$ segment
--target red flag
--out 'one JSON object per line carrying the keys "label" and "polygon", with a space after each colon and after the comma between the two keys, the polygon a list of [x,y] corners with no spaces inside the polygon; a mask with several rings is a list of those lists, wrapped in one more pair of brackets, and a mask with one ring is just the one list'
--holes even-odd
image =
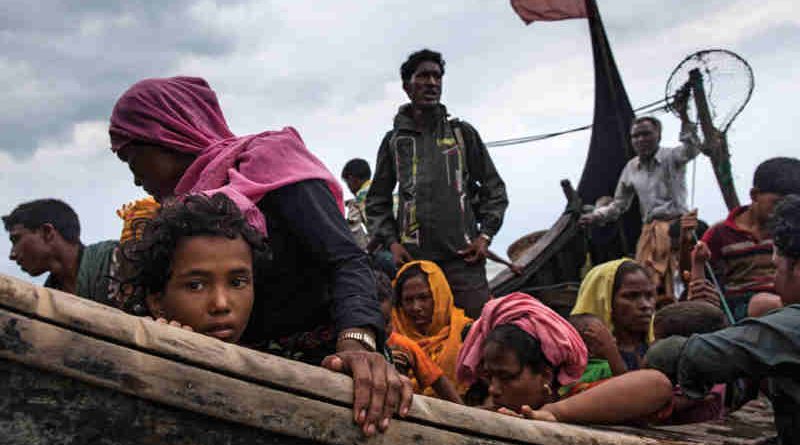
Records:
{"label": "red flag", "polygon": [[575,18],[587,18],[587,12],[585,0],[511,0],[511,6],[524,22],[528,24],[534,21],[551,21]]}

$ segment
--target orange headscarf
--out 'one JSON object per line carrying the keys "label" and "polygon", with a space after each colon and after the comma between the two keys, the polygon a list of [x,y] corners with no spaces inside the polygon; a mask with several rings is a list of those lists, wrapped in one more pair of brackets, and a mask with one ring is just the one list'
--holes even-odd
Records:
{"label": "orange headscarf", "polygon": [[155,217],[161,208],[160,204],[150,195],[145,198],[137,200],[124,205],[117,210],[117,214],[123,221],[123,227],[120,239],[121,244],[128,241],[141,238],[144,226],[142,223]]}
{"label": "orange headscarf", "polygon": [[[467,388],[459,386],[456,377],[456,370],[457,358],[463,342],[461,336],[463,328],[474,320],[465,315],[463,310],[455,306],[453,296],[449,285],[443,272],[435,263],[428,261],[414,261],[406,264],[399,270],[397,276],[401,276],[406,270],[417,265],[425,272],[434,301],[434,308],[432,322],[426,333],[420,333],[396,304],[392,311],[392,321],[394,330],[416,342],[444,372],[447,377],[457,386],[459,393],[463,394]],[[397,284],[395,279],[393,286]]]}

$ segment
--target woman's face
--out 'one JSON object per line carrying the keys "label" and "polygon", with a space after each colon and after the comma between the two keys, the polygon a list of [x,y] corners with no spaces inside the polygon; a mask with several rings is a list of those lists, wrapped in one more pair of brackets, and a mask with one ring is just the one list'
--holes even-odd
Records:
{"label": "woman's face", "polygon": [[505,407],[518,412],[523,405],[527,405],[536,410],[548,402],[548,393],[544,386],[551,381],[552,377],[550,370],[539,374],[534,373],[529,366],[522,366],[514,351],[494,341],[489,341],[484,348],[482,362],[481,378],[487,383],[492,401],[496,407]]}
{"label": "woman's face", "polygon": [[616,330],[623,330],[635,333],[648,334],[652,318],[655,311],[656,293],[656,287],[643,271],[637,270],[622,276],[622,283],[613,298],[612,311],[612,320]]}
{"label": "woman's face", "polygon": [[417,331],[421,334],[427,334],[428,329],[432,323],[434,308],[434,299],[431,290],[425,277],[420,275],[409,278],[405,281],[402,287],[402,291],[399,303],[401,309],[405,315],[413,324]]}
{"label": "woman's face", "polygon": [[194,156],[135,140],[123,148],[118,155],[129,167],[134,176],[134,182],[136,186],[143,187],[146,192],[160,202],[174,195],[175,188],[186,170],[193,160]]}

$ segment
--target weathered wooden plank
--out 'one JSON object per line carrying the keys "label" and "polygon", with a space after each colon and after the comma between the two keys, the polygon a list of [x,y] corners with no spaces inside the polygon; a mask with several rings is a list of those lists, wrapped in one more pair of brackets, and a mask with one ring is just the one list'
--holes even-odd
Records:
{"label": "weathered wooden plank", "polygon": [[[344,445],[365,440],[360,431],[353,423],[351,409],[275,390],[130,349],[0,309],[0,357],[51,371],[89,383],[179,408],[289,436],[329,444]],[[375,444],[432,443],[451,445],[469,443],[493,445],[508,443],[479,437],[472,437],[396,419],[396,425],[385,433],[367,441]],[[14,391],[14,388],[4,388],[4,392]]]}
{"label": "weathered wooden plank", "polygon": [[565,213],[555,222],[551,228],[521,255],[520,259],[516,263],[525,269],[519,277],[509,270],[502,271],[490,281],[489,286],[493,293],[497,295],[503,295],[521,287],[536,273],[539,267],[552,257],[563,244],[567,243],[576,232],[575,224],[576,216],[571,213]]}
{"label": "weathered wooden plank", "polygon": [[[54,290],[37,287],[25,282],[0,275],[0,305],[75,330],[115,342],[130,348],[190,364],[199,371],[207,370],[288,392],[335,403],[345,410],[352,402],[352,380],[348,377],[315,367],[225,343],[213,338],[148,321],[96,303]],[[525,443],[548,444],[647,444],[653,441],[631,435],[613,434],[572,425],[525,421],[425,397],[419,396],[414,399],[409,419],[445,430]]]}
{"label": "weathered wooden plank", "polygon": [[634,431],[638,434],[645,434],[650,437],[664,441],[675,440],[679,439],[693,443],[733,445],[753,445],[766,444],[776,436],[772,411],[767,405],[766,399],[760,399],[749,402],[737,411],[730,414],[724,420],[694,424],[640,428],[634,429],[630,427],[616,426],[602,428],[612,431],[627,432]]}
{"label": "weathered wooden plank", "polygon": [[184,410],[177,409],[110,389],[88,384],[65,376],[31,367],[18,362],[0,359],[0,444],[44,445],[59,444],[86,445],[94,444],[113,445],[220,445],[316,445],[320,443],[308,439],[265,432],[261,429],[247,426]]}

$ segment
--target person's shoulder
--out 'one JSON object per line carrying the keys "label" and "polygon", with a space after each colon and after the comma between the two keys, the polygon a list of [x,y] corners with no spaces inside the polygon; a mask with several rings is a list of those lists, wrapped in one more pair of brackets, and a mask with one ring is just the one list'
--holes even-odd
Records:
{"label": "person's shoulder", "polygon": [[116,248],[120,244],[118,240],[104,240],[85,246],[86,252],[107,252],[112,250]]}
{"label": "person's shoulder", "polygon": [[725,220],[714,223],[708,228],[702,237],[702,241],[708,244],[716,240],[719,236],[721,230],[725,230]]}
{"label": "person's shoulder", "polygon": [[387,131],[386,132],[382,139],[382,144],[386,144],[393,136],[396,132],[396,130],[395,129],[391,129]]}
{"label": "person's shoulder", "polygon": [[795,304],[791,304],[784,307],[776,309],[768,313],[767,315],[780,313],[789,314],[793,316],[800,316],[800,302]]}
{"label": "person's shoulder", "polygon": [[638,167],[640,163],[639,157],[638,156],[634,156],[634,157],[627,161],[620,175],[620,178],[624,178],[625,176],[630,175],[630,172],[634,169]]}
{"label": "person's shoulder", "polygon": [[462,128],[462,131],[469,133],[479,134],[477,129],[473,125],[467,121],[458,117],[454,117],[449,120],[451,125]]}

